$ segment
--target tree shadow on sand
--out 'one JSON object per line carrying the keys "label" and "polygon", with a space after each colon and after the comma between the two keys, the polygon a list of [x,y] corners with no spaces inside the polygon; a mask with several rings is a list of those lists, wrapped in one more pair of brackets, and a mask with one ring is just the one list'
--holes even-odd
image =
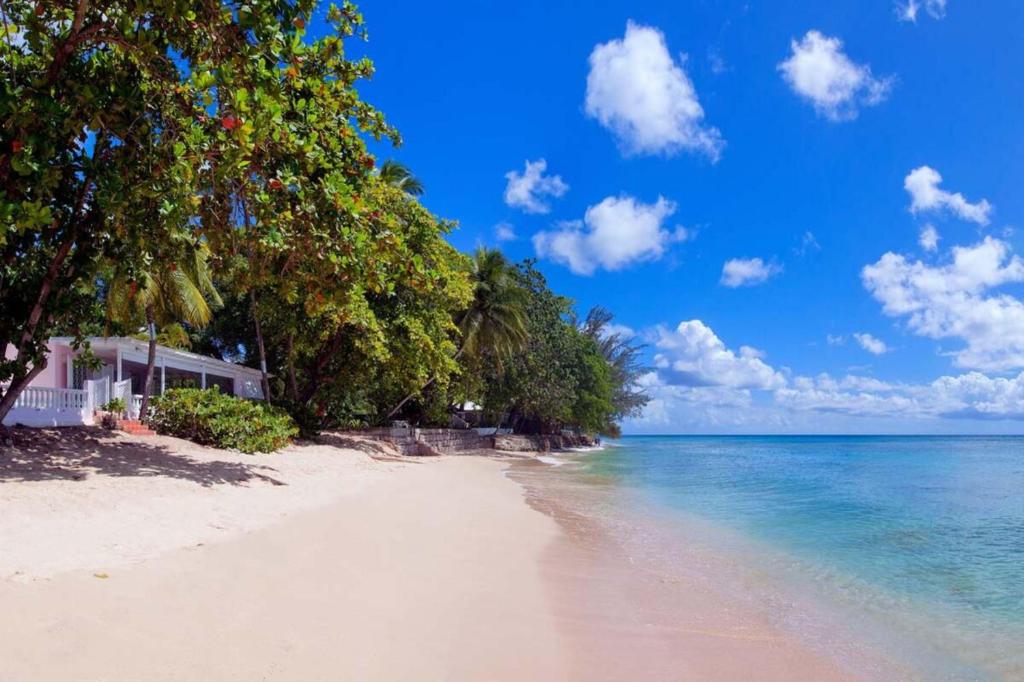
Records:
{"label": "tree shadow on sand", "polygon": [[0,446],[0,483],[21,481],[82,480],[92,475],[120,477],[139,477],[160,476],[190,481],[206,487],[222,484],[243,485],[256,481],[279,485],[287,485],[270,475],[275,469],[265,465],[216,460],[195,459],[158,443],[148,443],[141,439],[119,438],[99,428],[71,427],[67,428],[15,428],[8,431],[14,442],[13,446]]}

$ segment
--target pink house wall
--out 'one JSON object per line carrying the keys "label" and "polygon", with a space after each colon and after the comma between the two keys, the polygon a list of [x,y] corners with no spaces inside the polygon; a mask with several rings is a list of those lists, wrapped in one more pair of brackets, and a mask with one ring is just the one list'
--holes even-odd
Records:
{"label": "pink house wall", "polygon": [[[69,348],[48,343],[50,351],[46,368],[34,378],[30,385],[40,387],[67,388],[67,371],[68,363],[71,359],[71,353]],[[10,359],[16,358],[16,349],[9,344],[5,350],[5,358]]]}

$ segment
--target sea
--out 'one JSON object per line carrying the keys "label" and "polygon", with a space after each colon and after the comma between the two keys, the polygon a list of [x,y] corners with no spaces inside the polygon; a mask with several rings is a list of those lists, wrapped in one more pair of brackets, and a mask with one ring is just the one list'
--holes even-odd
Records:
{"label": "sea", "polygon": [[607,442],[602,448],[548,455],[526,479],[578,513],[603,522],[633,560],[665,572],[701,570],[714,575],[714,583],[769,613],[774,625],[797,636],[866,679],[974,680],[1024,680],[1024,437],[771,436],[763,437],[634,436]]}

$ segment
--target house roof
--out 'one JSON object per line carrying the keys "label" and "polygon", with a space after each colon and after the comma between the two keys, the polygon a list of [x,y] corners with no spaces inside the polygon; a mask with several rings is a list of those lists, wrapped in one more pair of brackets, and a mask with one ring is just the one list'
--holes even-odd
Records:
{"label": "house roof", "polygon": [[[261,376],[260,370],[235,363],[158,344],[157,349],[157,357],[176,358],[203,365],[209,368],[218,368],[252,375],[257,377]],[[120,349],[144,354],[148,352],[148,342],[131,337],[86,337],[92,349]],[[74,337],[51,337],[50,343],[69,347],[74,340]]]}

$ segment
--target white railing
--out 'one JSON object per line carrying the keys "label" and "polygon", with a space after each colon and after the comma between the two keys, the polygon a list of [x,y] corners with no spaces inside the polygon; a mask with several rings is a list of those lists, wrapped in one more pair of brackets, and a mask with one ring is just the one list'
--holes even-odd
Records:
{"label": "white railing", "polygon": [[125,403],[126,407],[130,405],[132,393],[131,392],[132,385],[130,379],[114,382],[113,386],[111,398],[114,399],[120,398]]}
{"label": "white railing", "polygon": [[92,420],[89,391],[85,390],[30,386],[23,389],[15,401],[11,409],[4,418],[3,423],[7,425],[23,424],[27,426],[67,426],[91,424]]}
{"label": "white railing", "polygon": [[110,380],[107,376],[99,379],[87,380],[84,383],[84,388],[89,394],[91,403],[90,405],[91,411],[99,410],[111,400],[111,389]]}
{"label": "white railing", "polygon": [[88,407],[88,392],[85,390],[27,386],[23,389],[14,404],[13,408],[28,408],[42,410],[81,410]]}

